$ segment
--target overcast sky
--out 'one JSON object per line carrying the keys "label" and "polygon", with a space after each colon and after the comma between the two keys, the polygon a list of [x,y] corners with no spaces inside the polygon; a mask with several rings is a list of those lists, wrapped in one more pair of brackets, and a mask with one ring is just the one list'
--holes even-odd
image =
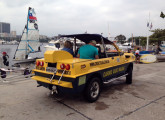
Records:
{"label": "overcast sky", "polygon": [[160,18],[160,13],[162,10],[165,14],[165,0],[106,0],[0,0],[0,22],[7,22],[11,24],[11,30],[16,30],[18,34],[22,34],[22,31],[26,23],[28,7],[34,8],[37,16],[39,29],[41,35],[46,35],[50,37],[60,34],[72,34],[83,33],[87,31],[89,33],[99,33],[97,34],[103,33],[103,36],[108,36],[108,30],[110,33],[110,37],[114,37],[120,34],[125,35],[128,39],[132,34],[135,36],[147,36],[147,32],[148,30],[147,25],[147,21],[149,21],[149,12],[150,14],[150,20],[153,25],[153,29],[161,28],[165,28],[165,19]]}

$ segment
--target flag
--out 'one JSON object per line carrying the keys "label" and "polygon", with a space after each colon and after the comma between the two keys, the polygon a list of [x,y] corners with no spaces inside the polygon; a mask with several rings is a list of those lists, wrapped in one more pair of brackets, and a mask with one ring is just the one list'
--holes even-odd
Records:
{"label": "flag", "polygon": [[149,22],[147,22],[147,27],[149,27]]}
{"label": "flag", "polygon": [[29,14],[29,19],[32,20],[37,20],[37,18],[32,15],[34,14],[30,13]]}
{"label": "flag", "polygon": [[150,28],[151,30],[153,26],[151,21]]}

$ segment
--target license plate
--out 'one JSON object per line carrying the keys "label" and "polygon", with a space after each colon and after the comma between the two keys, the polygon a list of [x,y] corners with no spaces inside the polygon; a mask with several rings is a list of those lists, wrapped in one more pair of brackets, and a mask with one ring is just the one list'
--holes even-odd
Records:
{"label": "license plate", "polygon": [[46,69],[47,72],[51,72],[54,73],[57,69],[58,68],[48,67]]}

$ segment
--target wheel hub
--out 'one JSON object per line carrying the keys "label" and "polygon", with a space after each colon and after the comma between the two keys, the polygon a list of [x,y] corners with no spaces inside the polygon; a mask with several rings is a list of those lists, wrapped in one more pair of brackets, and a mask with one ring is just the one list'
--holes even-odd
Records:
{"label": "wheel hub", "polygon": [[96,98],[97,97],[99,93],[99,88],[100,90],[99,85],[97,82],[94,82],[91,87],[91,96],[92,98]]}

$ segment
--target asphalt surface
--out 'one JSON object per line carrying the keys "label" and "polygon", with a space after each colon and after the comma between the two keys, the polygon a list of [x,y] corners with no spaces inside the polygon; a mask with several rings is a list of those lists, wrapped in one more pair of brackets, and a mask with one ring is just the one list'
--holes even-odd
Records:
{"label": "asphalt surface", "polygon": [[105,86],[101,93],[99,100],[94,103],[89,103],[85,101],[82,95],[74,95],[76,96],[64,95],[57,96],[55,95],[51,95],[49,90],[45,88],[41,87],[37,87],[36,81],[24,77],[20,78],[21,74],[19,77],[12,78],[13,75],[9,75],[11,78],[8,78],[8,82],[4,82],[0,78],[0,120],[165,120],[165,62],[158,62],[160,63],[146,64],[134,64],[133,79],[133,83],[130,85],[125,84],[125,78],[119,79],[116,81]]}

